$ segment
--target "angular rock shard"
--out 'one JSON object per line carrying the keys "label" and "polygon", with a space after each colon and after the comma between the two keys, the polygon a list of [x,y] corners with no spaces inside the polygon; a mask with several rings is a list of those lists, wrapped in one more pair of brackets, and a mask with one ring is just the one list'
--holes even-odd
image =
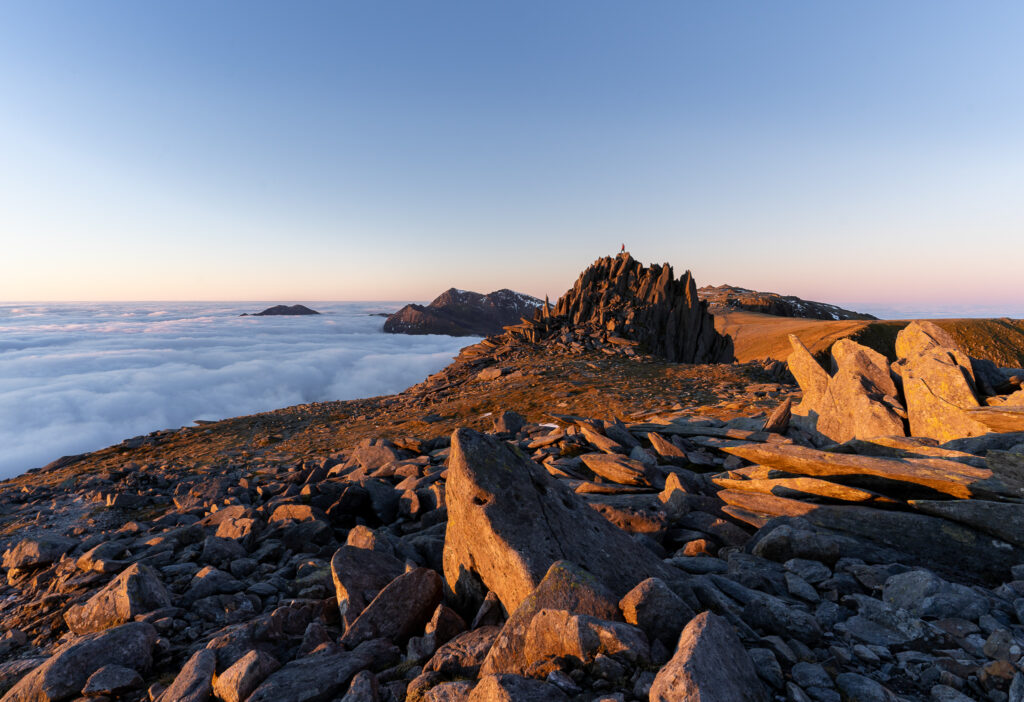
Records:
{"label": "angular rock shard", "polygon": [[526,457],[504,444],[469,429],[454,431],[446,491],[449,516],[444,551],[444,573],[448,587],[463,604],[480,603],[486,589],[494,592],[508,611],[513,611],[532,592],[553,562],[566,559],[590,571],[620,597],[647,576],[676,581],[680,577],[651,552],[637,545],[633,540],[583,503],[572,491]]}
{"label": "angular rock shard", "polygon": [[147,566],[135,563],[82,604],[70,607],[65,613],[64,618],[70,629],[77,634],[91,633],[129,622],[137,615],[171,605],[171,598],[156,572]]}
{"label": "angular rock shard", "polygon": [[703,612],[692,620],[682,632],[675,655],[658,673],[650,691],[650,702],[678,702],[682,700],[698,700],[702,702],[767,702],[770,697],[757,675],[754,665],[735,632],[725,620],[709,612]]}

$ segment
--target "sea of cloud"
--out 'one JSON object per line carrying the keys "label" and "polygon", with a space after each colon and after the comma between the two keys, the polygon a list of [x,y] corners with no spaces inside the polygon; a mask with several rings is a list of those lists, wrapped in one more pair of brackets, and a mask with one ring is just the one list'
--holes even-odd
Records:
{"label": "sea of cloud", "polygon": [[256,312],[272,303],[47,303],[43,304],[0,304],[0,480],[48,463],[61,456],[94,450],[155,430],[185,426],[200,418],[212,420],[316,401],[349,399],[394,393],[416,383],[447,365],[460,349],[478,339],[383,334],[384,318],[373,313],[395,311],[397,303],[310,303],[320,316],[274,317],[239,317],[241,311]]}

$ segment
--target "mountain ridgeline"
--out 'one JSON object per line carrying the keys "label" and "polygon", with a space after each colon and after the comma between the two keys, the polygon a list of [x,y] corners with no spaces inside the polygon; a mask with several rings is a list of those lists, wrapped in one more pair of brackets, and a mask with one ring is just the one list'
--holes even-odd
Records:
{"label": "mountain ridgeline", "polygon": [[795,296],[785,296],[772,292],[761,292],[726,284],[719,286],[704,286],[697,291],[701,299],[707,301],[713,314],[721,311],[736,310],[743,310],[775,316],[839,321],[840,320],[877,320],[875,316],[845,309],[832,304],[805,300]]}
{"label": "mountain ridgeline", "polygon": [[439,334],[455,336],[487,336],[501,333],[504,327],[519,322],[524,316],[529,318],[542,303],[539,299],[507,289],[498,290],[485,295],[474,292],[451,288],[440,295],[427,306],[412,304],[407,305],[388,317],[383,330],[387,333],[416,334]]}

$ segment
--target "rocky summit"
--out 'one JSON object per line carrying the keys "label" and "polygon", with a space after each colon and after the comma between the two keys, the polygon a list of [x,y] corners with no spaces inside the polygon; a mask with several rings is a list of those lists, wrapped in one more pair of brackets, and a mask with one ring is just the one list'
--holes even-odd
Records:
{"label": "rocky summit", "polygon": [[676,281],[669,266],[645,267],[626,256],[599,260],[557,305],[464,350],[449,367],[398,395],[301,406],[137,437],[95,453],[66,457],[0,485],[0,617],[0,700],[455,702],[525,701],[622,702],[911,702],[1020,702],[1024,695],[1024,398],[1020,372],[971,358],[936,326],[914,322],[901,332],[896,363],[849,340],[832,348],[828,371],[795,342],[790,363],[722,363],[728,342],[716,336],[689,274]]}
{"label": "rocky summit", "polygon": [[535,313],[534,318],[507,328],[502,338],[485,340],[485,349],[525,343],[557,344],[574,350],[601,347],[608,353],[620,352],[629,355],[644,353],[675,362],[692,363],[728,362],[733,360],[731,339],[718,333],[706,304],[698,299],[695,282],[689,270],[680,280],[675,278],[672,267],[668,264],[645,267],[625,252],[617,256],[598,259],[582,273],[572,288],[559,299],[553,310],[547,302]]}
{"label": "rocky summit", "polygon": [[523,317],[530,317],[541,304],[539,299],[507,289],[501,289],[485,295],[479,293],[451,288],[440,295],[427,306],[413,304],[407,305],[388,317],[383,329],[387,333],[418,334],[439,334],[455,336],[487,336],[501,333],[505,326],[520,322]]}

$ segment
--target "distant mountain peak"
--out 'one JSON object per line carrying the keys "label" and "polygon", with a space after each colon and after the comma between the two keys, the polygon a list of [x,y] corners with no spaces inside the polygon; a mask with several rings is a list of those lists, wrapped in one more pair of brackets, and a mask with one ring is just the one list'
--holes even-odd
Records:
{"label": "distant mountain peak", "polygon": [[266,309],[258,313],[251,315],[244,313],[239,316],[288,316],[317,315],[321,313],[300,304],[290,306],[286,305],[276,305]]}
{"label": "distant mountain peak", "polygon": [[500,333],[505,326],[519,322],[523,316],[530,317],[543,303],[537,298],[507,289],[500,289],[486,295],[453,287],[444,291],[427,306],[409,304],[387,318],[384,327],[385,333],[424,334],[439,334],[455,336],[488,336]]}
{"label": "distant mountain peak", "polygon": [[839,321],[844,320],[873,320],[878,319],[872,315],[849,310],[827,303],[804,300],[795,296],[786,296],[771,292],[761,292],[727,284],[717,286],[703,286],[697,292],[701,299],[707,301],[712,313],[739,309],[776,316],[804,318]]}

